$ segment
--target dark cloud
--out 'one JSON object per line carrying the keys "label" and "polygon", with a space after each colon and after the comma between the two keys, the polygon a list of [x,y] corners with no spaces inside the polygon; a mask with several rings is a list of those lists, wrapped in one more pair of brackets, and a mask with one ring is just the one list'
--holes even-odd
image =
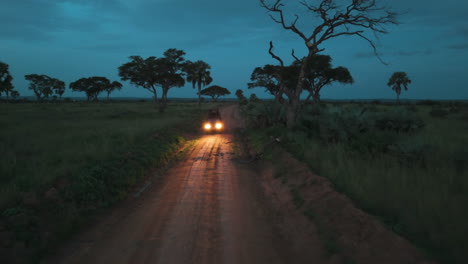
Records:
{"label": "dark cloud", "polygon": [[432,54],[432,51],[430,50],[413,50],[411,51],[401,51],[394,53],[394,55],[401,56],[413,56],[424,55],[428,55]]}
{"label": "dark cloud", "polygon": [[[106,5],[100,4],[105,1],[91,1],[39,0],[3,0],[0,12],[0,24],[7,25],[0,27],[0,39],[9,39],[31,41],[49,40],[53,38],[55,33],[67,31],[86,32],[99,32],[102,23],[110,21],[116,17],[114,12],[121,12],[124,10],[118,0],[106,0]],[[73,12],[79,11],[78,7],[82,7],[88,13],[86,17],[79,13],[73,15]]]}
{"label": "dark cloud", "polygon": [[457,50],[464,50],[468,49],[468,43],[465,43],[461,44],[455,44],[447,46],[448,49]]}
{"label": "dark cloud", "polygon": [[370,58],[375,57],[375,54],[372,52],[357,52],[359,53],[355,53],[354,57],[357,58],[361,59],[366,58]]}
{"label": "dark cloud", "polygon": [[468,38],[468,26],[462,26],[458,28],[459,29],[454,30],[453,35],[454,36],[466,38]]}
{"label": "dark cloud", "polygon": [[[407,57],[416,56],[429,55],[434,54],[432,50],[426,49],[428,50],[409,50],[405,51],[389,52],[382,52],[378,54],[381,56],[390,55],[394,56]],[[354,54],[354,57],[360,59],[374,58],[375,54],[372,52],[359,52]]]}
{"label": "dark cloud", "polygon": [[0,38],[5,39],[36,40],[46,39],[50,37],[50,31],[44,29],[55,28],[54,18],[56,15],[55,5],[53,1],[42,1],[26,0],[22,1],[10,0],[6,0],[2,2],[2,7],[0,10],[0,24],[3,24],[0,28]]}

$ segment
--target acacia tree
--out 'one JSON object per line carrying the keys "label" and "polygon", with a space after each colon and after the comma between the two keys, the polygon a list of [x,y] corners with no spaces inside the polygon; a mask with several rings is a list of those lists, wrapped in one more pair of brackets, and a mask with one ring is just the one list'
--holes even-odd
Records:
{"label": "acacia tree", "polygon": [[104,89],[107,93],[107,100],[109,100],[109,97],[112,92],[116,90],[121,90],[122,86],[122,84],[120,82],[116,81],[113,82],[108,85],[110,86],[108,86]]}
{"label": "acacia tree", "polygon": [[[286,76],[285,75],[286,69],[281,70],[280,66],[272,65],[267,64],[266,66],[260,67],[255,68],[251,75],[251,83],[248,83],[248,87],[249,89],[257,87],[264,87],[266,90],[268,92],[274,96],[277,101],[283,102],[284,98],[283,97],[283,93],[280,88],[280,80],[286,82],[292,79]],[[283,74],[283,77],[278,75]],[[285,85],[286,88],[290,85]]]}
{"label": "acacia tree", "polygon": [[[327,55],[318,55],[313,56],[308,63],[308,66],[305,70],[305,74],[304,89],[310,92],[305,101],[308,101],[311,97],[316,102],[320,102],[320,95],[321,89],[325,86],[330,84],[334,82],[338,82],[344,84],[352,84],[354,81],[349,71],[346,67],[340,66],[332,69],[331,61],[331,57]],[[299,71],[300,65],[296,60],[295,65]]]}
{"label": "acacia tree", "polygon": [[195,62],[187,61],[185,66],[185,70],[187,75],[186,78],[187,82],[191,82],[194,89],[196,86],[198,89],[197,96],[198,94],[198,103],[200,106],[201,100],[201,88],[205,86],[210,84],[213,80],[210,74],[210,70],[211,68],[209,64],[203,61],[199,60]]}
{"label": "acacia tree", "polygon": [[70,83],[70,88],[74,91],[85,92],[87,96],[87,100],[90,101],[97,101],[98,99],[98,95],[102,92],[106,90],[111,84],[110,80],[105,77],[101,77],[95,76],[96,77],[82,78],[74,82]]}
{"label": "acacia tree", "polygon": [[10,73],[9,70],[9,65],[5,63],[1,62],[0,63],[0,97],[2,93],[5,93],[7,100],[8,100],[9,93],[13,90],[14,87],[12,83],[13,78]]}
{"label": "acacia tree", "polygon": [[[123,81],[129,81],[133,84],[144,88],[153,93],[154,102],[159,104],[160,111],[164,111],[167,101],[167,94],[170,88],[175,87],[181,87],[185,85],[184,75],[183,71],[185,67],[184,59],[185,51],[174,49],[169,49],[164,52],[164,57],[160,58],[152,56],[144,59],[139,56],[130,56],[131,61],[122,65],[118,68],[119,72],[119,75]],[[161,102],[158,102],[157,87],[161,87],[162,91]]]}
{"label": "acacia tree", "polygon": [[262,101],[255,95],[257,94],[253,93],[252,93],[249,98],[249,101],[254,103]]}
{"label": "acacia tree", "polygon": [[[280,93],[285,95],[288,99],[281,102],[286,109],[287,125],[290,128],[295,125],[297,114],[300,108],[300,97],[304,88],[305,77],[307,65],[311,58],[320,52],[324,51],[323,45],[327,40],[343,36],[355,36],[363,39],[368,42],[373,49],[376,56],[380,58],[373,40],[366,36],[364,32],[369,31],[375,33],[387,33],[387,30],[383,27],[387,24],[396,24],[396,14],[388,9],[377,4],[378,0],[316,0],[317,4],[314,5],[310,4],[305,0],[300,2],[305,9],[313,14],[319,20],[315,25],[309,26],[313,29],[311,33],[307,34],[296,25],[300,17],[295,14],[295,19],[291,22],[287,22],[285,16],[283,0],[274,0],[272,3],[268,0],[259,0],[262,7],[268,11],[273,21],[281,25],[283,29],[291,31],[301,38],[307,49],[307,54],[302,60],[294,55],[294,49],[292,53],[293,58],[300,63],[300,68],[295,87],[288,88],[282,79],[280,79]],[[284,63],[282,59],[273,52],[273,41],[270,42],[269,54],[279,62],[281,68],[284,69]]]}
{"label": "acacia tree", "polygon": [[184,57],[185,51],[172,48],[165,51],[164,53],[164,57],[159,59],[160,66],[159,71],[160,71],[157,79],[157,83],[162,87],[162,102],[161,106],[160,111],[164,111],[167,104],[167,95],[170,88],[175,87],[184,87],[185,83],[184,77],[185,73],[184,71],[186,66]]}
{"label": "acacia tree", "polygon": [[159,65],[158,60],[155,56],[151,56],[145,59],[139,56],[130,56],[131,61],[122,65],[118,69],[119,75],[123,81],[130,81],[131,84],[144,88],[151,92],[153,95],[154,102],[158,104],[158,97],[156,88],[158,85],[157,81],[159,72]]}
{"label": "acacia tree", "polygon": [[223,87],[217,86],[218,85],[213,85],[209,87],[202,90],[200,91],[201,95],[209,96],[212,97],[213,101],[216,102],[219,97],[222,96],[231,94],[229,90]]}
{"label": "acacia tree", "polygon": [[247,99],[244,95],[242,90],[241,89],[237,89],[239,90],[236,90],[235,94],[238,99],[238,101],[240,105],[244,105],[248,103]]}
{"label": "acacia tree", "polygon": [[11,97],[12,95],[13,99],[15,99],[20,96],[19,92],[15,90],[12,90],[11,93]]}
{"label": "acacia tree", "polygon": [[58,79],[50,77],[46,75],[32,74],[28,74],[30,75],[25,75],[25,79],[30,82],[29,85],[29,89],[33,91],[36,96],[38,100],[46,99],[55,92],[57,94],[61,96],[64,92],[65,88],[65,83]]}
{"label": "acacia tree", "polygon": [[55,94],[59,96],[60,99],[65,91],[65,82],[62,81],[58,79],[52,78],[51,79],[51,83],[52,83],[51,87]]}
{"label": "acacia tree", "polygon": [[397,95],[396,103],[398,104],[400,103],[399,96],[400,96],[402,89],[402,85],[406,91],[407,89],[408,91],[408,86],[411,82],[410,78],[408,76],[405,72],[395,72],[390,78],[387,84],[387,85],[391,87],[393,91],[395,91]]}
{"label": "acacia tree", "polygon": [[[323,87],[336,81],[344,84],[353,83],[353,79],[347,68],[341,66],[336,68],[331,68],[331,57],[327,55],[316,55],[312,56],[305,71],[304,89],[310,92],[305,101],[307,101],[312,97],[317,103],[320,99],[320,92]],[[284,82],[284,87],[289,89],[297,84],[297,77],[299,73],[301,65],[297,60],[289,66],[281,68],[280,66],[270,65],[255,68],[251,76],[251,83],[247,83],[249,88],[262,87],[266,88],[266,91],[270,93],[280,102],[284,102],[284,93],[281,92],[280,80]]]}

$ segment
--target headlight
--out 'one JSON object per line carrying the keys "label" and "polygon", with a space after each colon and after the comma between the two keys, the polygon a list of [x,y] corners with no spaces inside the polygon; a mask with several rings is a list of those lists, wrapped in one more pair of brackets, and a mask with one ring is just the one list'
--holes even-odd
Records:
{"label": "headlight", "polygon": [[212,127],[210,123],[206,123],[204,126],[205,130],[210,130]]}
{"label": "headlight", "polygon": [[219,122],[218,121],[215,125],[216,130],[217,129],[221,129],[223,126],[223,124]]}

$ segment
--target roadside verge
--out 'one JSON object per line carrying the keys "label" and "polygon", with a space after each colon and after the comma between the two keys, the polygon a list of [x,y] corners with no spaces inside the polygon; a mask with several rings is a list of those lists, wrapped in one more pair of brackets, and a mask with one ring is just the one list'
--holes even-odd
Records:
{"label": "roadside verge", "polygon": [[[237,148],[238,153],[243,153],[242,161],[254,164],[259,170],[260,182],[267,197],[274,200],[273,204],[278,213],[289,214],[294,210],[297,219],[293,220],[287,216],[282,218],[290,222],[285,225],[297,225],[304,229],[304,232],[313,232],[314,227],[322,242],[326,257],[333,263],[389,263],[435,263],[425,256],[409,242],[388,229],[380,222],[372,216],[357,208],[349,198],[335,190],[330,181],[311,172],[307,165],[297,160],[276,143],[278,139],[268,138],[261,140],[257,133],[245,133],[240,139]],[[304,219],[315,224],[304,225]]]}

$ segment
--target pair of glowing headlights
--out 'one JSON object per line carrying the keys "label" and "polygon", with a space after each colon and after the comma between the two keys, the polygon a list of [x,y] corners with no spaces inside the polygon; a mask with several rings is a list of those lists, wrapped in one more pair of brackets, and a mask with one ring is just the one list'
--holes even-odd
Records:
{"label": "pair of glowing headlights", "polygon": [[214,125],[214,126],[210,123],[206,123],[204,124],[204,128],[205,130],[209,130],[214,129],[219,130],[223,128],[223,124],[220,122],[216,122]]}

